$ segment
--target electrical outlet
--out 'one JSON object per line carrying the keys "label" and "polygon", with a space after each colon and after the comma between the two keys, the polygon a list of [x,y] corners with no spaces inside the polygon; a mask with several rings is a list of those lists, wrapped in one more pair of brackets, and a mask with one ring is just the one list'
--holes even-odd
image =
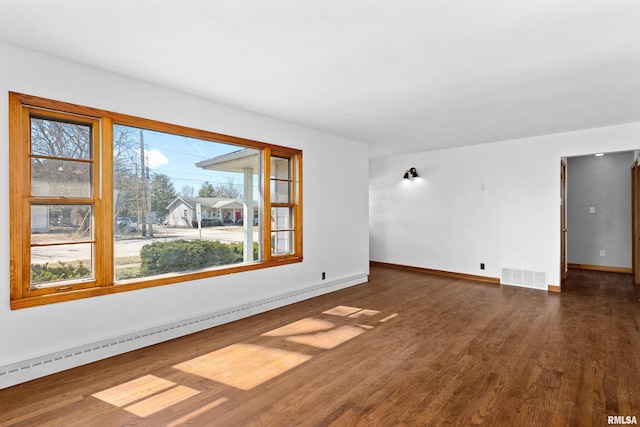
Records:
{"label": "electrical outlet", "polygon": [[605,250],[600,250],[600,255],[601,257],[605,257],[606,256],[605,254]]}
{"label": "electrical outlet", "polygon": [[325,280],[326,279],[326,275],[325,272],[322,272],[322,280]]}
{"label": "electrical outlet", "polygon": [[480,263],[480,269],[483,270],[485,269],[485,265],[484,263]]}

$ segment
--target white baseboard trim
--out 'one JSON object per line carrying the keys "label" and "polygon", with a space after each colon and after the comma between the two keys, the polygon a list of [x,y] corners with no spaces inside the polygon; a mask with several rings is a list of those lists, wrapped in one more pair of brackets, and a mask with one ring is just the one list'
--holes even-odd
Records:
{"label": "white baseboard trim", "polygon": [[232,307],[178,321],[160,325],[109,339],[99,341],[11,364],[0,366],[0,389],[5,388],[52,374],[169,340],[261,313],[341,289],[367,282],[369,277],[365,274],[358,275],[307,287],[294,291],[242,304]]}

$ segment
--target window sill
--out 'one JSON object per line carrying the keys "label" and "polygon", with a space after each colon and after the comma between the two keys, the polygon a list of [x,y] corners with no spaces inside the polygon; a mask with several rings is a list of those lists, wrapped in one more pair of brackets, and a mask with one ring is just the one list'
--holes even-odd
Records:
{"label": "window sill", "polygon": [[32,296],[11,300],[9,307],[13,310],[21,309],[69,301],[142,289],[185,282],[243,272],[302,262],[302,256],[288,256],[284,257],[275,257],[270,261],[241,264],[231,267],[225,266],[186,274],[182,273],[174,275],[165,275],[161,277],[149,279],[134,279],[124,282],[101,287],[63,291],[44,295]]}

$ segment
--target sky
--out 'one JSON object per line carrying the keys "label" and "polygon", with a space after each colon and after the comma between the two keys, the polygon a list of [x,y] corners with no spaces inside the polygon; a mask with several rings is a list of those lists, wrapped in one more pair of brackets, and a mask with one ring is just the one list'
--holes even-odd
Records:
{"label": "sky", "polygon": [[[205,180],[215,186],[221,184],[227,184],[228,178],[233,178],[239,189],[242,193],[243,174],[218,171],[204,170],[195,166],[195,163],[218,156],[240,150],[242,147],[165,133],[156,131],[144,130],[143,134],[145,147],[145,158],[151,174],[158,173],[167,175],[173,183],[176,192],[180,193],[184,186],[190,186],[194,188],[194,197]],[[139,134],[138,128],[131,137],[137,139]],[[257,170],[253,186],[257,185]]]}

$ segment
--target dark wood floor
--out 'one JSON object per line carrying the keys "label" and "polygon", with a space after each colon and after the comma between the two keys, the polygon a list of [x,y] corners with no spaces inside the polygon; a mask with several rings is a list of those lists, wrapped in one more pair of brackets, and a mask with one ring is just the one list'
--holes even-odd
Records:
{"label": "dark wood floor", "polygon": [[0,424],[24,426],[229,426],[354,425],[407,426],[434,425],[539,426],[604,426],[608,415],[634,415],[640,420],[640,287],[634,286],[630,275],[572,270],[563,294],[493,285],[373,266],[369,283],[195,334],[0,391]]}

